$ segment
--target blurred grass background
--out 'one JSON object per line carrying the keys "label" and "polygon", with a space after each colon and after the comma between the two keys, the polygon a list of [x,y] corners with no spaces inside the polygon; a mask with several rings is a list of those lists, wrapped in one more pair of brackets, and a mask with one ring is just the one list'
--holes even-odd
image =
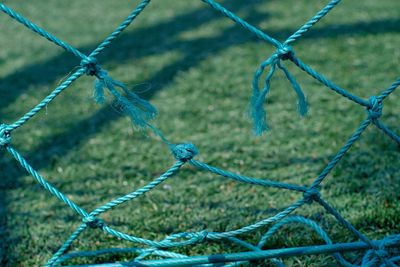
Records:
{"label": "blurred grass background", "polygon": [[[273,52],[271,45],[262,42],[200,1],[183,1],[165,0],[152,2],[123,35],[98,58],[113,78],[124,82],[154,104],[160,112],[154,123],[174,142],[194,142],[200,150],[199,159],[222,168],[252,176],[299,184],[310,184],[366,116],[364,109],[330,91],[290,64],[286,64],[304,89],[310,104],[310,114],[302,120],[296,113],[296,98],[286,79],[278,71],[272,82],[272,89],[266,104],[271,131],[261,138],[254,137],[246,111],[251,92],[252,76],[258,64]],[[82,77],[37,116],[13,134],[13,144],[44,177],[86,210],[91,210],[103,203],[141,187],[166,170],[174,160],[168,150],[152,136],[134,131],[128,119],[114,110],[109,103],[103,106],[96,105],[92,98],[93,77]],[[102,217],[116,229],[141,237],[159,239],[172,233],[197,230],[222,231],[238,228],[274,214],[298,198],[300,194],[236,183],[186,166],[179,174],[145,196],[121,206]],[[315,69],[351,92],[365,98],[378,93],[399,77],[400,2],[388,0],[344,1],[293,46],[298,56]],[[359,230],[371,238],[381,238],[389,234],[400,232],[400,148],[374,127],[370,127],[323,184],[322,196]],[[78,216],[44,190],[9,156],[2,151],[0,161],[0,266],[42,266],[80,223]],[[0,122],[11,123],[53,90],[73,67],[80,65],[78,59],[21,26],[4,14],[0,15]],[[42,0],[32,1],[12,0],[5,3],[55,35],[88,53],[123,20],[139,1],[56,1]],[[325,5],[328,1],[279,1],[243,0],[220,2],[239,15],[280,40],[286,38]],[[315,204],[300,208],[296,213],[318,221],[336,242],[356,241],[352,235]],[[324,243],[311,230],[298,226],[285,227],[266,248],[298,246]],[[133,245],[104,234],[97,229],[85,232],[73,246],[73,250],[90,250],[111,247],[127,247]],[[395,92],[384,103],[383,121],[399,134],[400,93]],[[192,255],[239,251],[239,247],[226,243],[210,243],[175,250]],[[286,259],[287,266],[333,266],[338,265],[329,254]],[[72,261],[68,263],[106,262],[132,259],[133,254]],[[255,242],[268,229],[263,229],[243,238]],[[356,259],[360,254],[347,254],[349,259]]]}

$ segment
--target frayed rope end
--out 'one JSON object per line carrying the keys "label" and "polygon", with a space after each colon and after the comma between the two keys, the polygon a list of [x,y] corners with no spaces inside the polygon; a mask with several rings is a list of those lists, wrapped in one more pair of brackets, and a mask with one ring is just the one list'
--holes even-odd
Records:
{"label": "frayed rope end", "polygon": [[269,128],[266,119],[266,112],[263,106],[263,100],[265,99],[260,99],[259,97],[253,96],[251,103],[250,110],[250,114],[251,118],[253,121],[253,130],[255,135],[258,136],[262,136],[265,132],[269,131]]}
{"label": "frayed rope end", "polygon": [[[104,71],[102,76],[98,77],[95,83],[94,93],[95,101],[100,104],[105,103],[105,97],[104,90],[106,87],[114,97],[117,104],[124,113],[129,116],[134,126],[139,129],[145,129],[148,125],[148,121],[155,118],[158,112],[157,112],[156,108],[147,101],[141,98],[136,94],[128,90],[123,83],[114,80]],[[116,87],[120,88],[125,92],[125,96],[121,95],[121,93],[117,91]]]}
{"label": "frayed rope end", "polygon": [[305,98],[301,98],[298,100],[298,104],[297,106],[299,115],[303,117],[307,115],[308,111],[308,104]]}

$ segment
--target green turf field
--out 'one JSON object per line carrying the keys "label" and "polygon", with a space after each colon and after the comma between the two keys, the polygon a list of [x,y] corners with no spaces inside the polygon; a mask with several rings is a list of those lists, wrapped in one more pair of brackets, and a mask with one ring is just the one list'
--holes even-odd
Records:
{"label": "green turf field", "polygon": [[[266,105],[271,131],[261,137],[254,137],[247,113],[253,74],[259,64],[273,53],[273,46],[259,40],[200,1],[154,0],[129,28],[98,59],[115,79],[124,82],[157,107],[160,115],[153,122],[173,143],[192,142],[200,149],[197,159],[234,172],[308,186],[367,116],[365,109],[327,89],[290,63],[285,63],[306,93],[310,107],[308,117],[300,118],[296,111],[296,97],[289,83],[279,71],[275,74]],[[93,77],[82,77],[64,92],[37,116],[13,133],[13,144],[45,178],[86,210],[92,210],[101,204],[141,187],[165,171],[175,161],[167,148],[154,135],[135,131],[129,120],[112,107],[111,98],[105,106],[93,102]],[[178,174],[150,193],[103,215],[103,219],[118,230],[146,238],[159,240],[170,234],[185,231],[224,231],[238,228],[275,214],[302,196],[298,193],[257,187],[235,182],[185,166]],[[400,76],[400,2],[391,0],[367,0],[363,1],[344,1],[293,46],[297,56],[316,70],[350,92],[366,99],[386,88]],[[362,233],[373,239],[400,232],[400,147],[372,125],[322,184],[322,196]],[[81,222],[79,216],[47,192],[2,149],[0,153],[0,266],[39,266],[44,264]],[[52,91],[79,62],[77,58],[25,28],[4,14],[0,12],[0,122],[12,123]],[[31,20],[86,53],[95,48],[127,15],[139,1],[86,1],[12,0],[5,3]],[[327,1],[295,1],[239,0],[220,2],[240,16],[280,40],[284,40],[325,5]],[[321,208],[314,204],[303,207],[294,213],[318,221],[335,242],[358,241]],[[294,225],[283,229],[266,247],[271,248],[323,244],[322,240],[308,228]],[[88,230],[74,244],[72,250],[91,250],[112,247],[128,247],[133,245],[96,230]],[[400,93],[395,91],[385,102],[383,120],[395,133],[400,133]],[[239,247],[223,242],[209,242],[176,250],[191,255],[240,251]],[[337,262],[329,254],[285,259],[286,266],[336,266]],[[70,264],[132,260],[134,254],[69,261]],[[268,228],[243,237],[255,243]],[[348,259],[359,259],[362,254],[347,254]]]}

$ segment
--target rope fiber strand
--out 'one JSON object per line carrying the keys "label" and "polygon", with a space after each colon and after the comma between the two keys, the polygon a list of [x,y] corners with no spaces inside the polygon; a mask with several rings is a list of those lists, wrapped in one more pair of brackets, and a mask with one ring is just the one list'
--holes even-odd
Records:
{"label": "rope fiber strand", "polygon": [[[258,135],[263,134],[268,128],[264,106],[271,87],[271,81],[276,70],[281,70],[288,81],[297,97],[297,109],[301,116],[307,115],[308,103],[302,88],[284,64],[293,64],[329,89],[366,109],[366,118],[322,171],[309,186],[289,184],[262,178],[256,178],[238,174],[209,165],[195,159],[199,151],[193,143],[176,144],[169,142],[162,132],[149,122],[155,117],[158,111],[150,103],[127,89],[123,83],[112,78],[99,64],[97,56],[119,36],[149,4],[151,0],[142,0],[116,29],[87,56],[77,49],[38,26],[4,4],[0,3],[0,10],[40,36],[61,47],[80,59],[80,67],[32,109],[11,124],[0,123],[0,148],[12,155],[16,160],[42,187],[69,207],[80,217],[81,224],[50,258],[45,266],[59,266],[64,262],[76,257],[92,257],[97,255],[134,252],[138,255],[131,263],[96,265],[90,266],[184,266],[196,264],[202,266],[237,266],[246,264],[254,260],[268,259],[277,266],[285,266],[281,258],[302,255],[329,253],[343,266],[399,266],[400,256],[393,253],[392,247],[400,247],[400,234],[394,234],[379,240],[370,240],[345,219],[338,211],[323,199],[319,186],[369,126],[374,125],[395,142],[400,145],[400,137],[381,121],[384,100],[400,86],[400,78],[379,94],[366,100],[359,97],[338,86],[313,69],[297,57],[292,45],[333,9],[341,0],[332,0],[314,16],[283,42],[278,40],[247,22],[214,0],[201,0],[212,8],[275,48],[275,52],[264,60],[255,71],[253,79],[250,112],[254,125],[254,132]],[[140,188],[106,203],[89,212],[83,209],[47,181],[12,145],[12,132],[26,123],[73,83],[85,74],[95,77],[94,96],[96,102],[101,104],[105,102],[107,92],[114,97],[116,102],[129,117],[135,126],[140,129],[146,128],[154,132],[170,150],[175,162],[170,168],[157,178]],[[197,170],[209,172],[224,178],[253,185],[298,192],[300,198],[273,216],[240,228],[225,232],[210,232],[206,231],[174,233],[161,240],[150,240],[116,230],[98,216],[126,202],[131,201],[145,194],[176,174],[187,163]],[[315,222],[307,218],[289,215],[304,205],[318,205],[323,208],[360,241],[351,243],[334,243],[326,231]],[[297,247],[281,249],[263,249],[269,239],[283,228],[293,224],[298,224],[312,229],[326,244],[309,247]],[[95,230],[111,236],[131,242],[139,247],[103,249],[96,251],[67,252],[85,230]],[[213,241],[223,241],[232,242],[244,248],[247,252],[200,256],[189,256],[169,251],[168,248],[178,247]],[[265,228],[267,225],[270,229],[263,235],[257,244],[251,244],[241,239],[241,235]],[[358,264],[345,259],[343,252],[354,251],[366,251]],[[264,71],[267,71],[261,89],[260,84]],[[161,258],[157,260],[146,260],[149,256]]]}

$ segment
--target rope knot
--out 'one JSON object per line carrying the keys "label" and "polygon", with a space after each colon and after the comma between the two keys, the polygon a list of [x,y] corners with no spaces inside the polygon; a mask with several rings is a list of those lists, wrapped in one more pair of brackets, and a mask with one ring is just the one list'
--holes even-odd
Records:
{"label": "rope knot", "polygon": [[85,70],[85,73],[88,75],[92,76],[96,76],[100,73],[101,69],[101,68],[96,58],[92,57],[87,57],[83,59],[82,60],[80,64]]}
{"label": "rope knot", "polygon": [[369,107],[367,107],[367,111],[369,116],[372,120],[378,119],[382,114],[382,110],[383,106],[382,101],[377,98],[378,97],[372,96],[369,99]]}
{"label": "rope knot", "polygon": [[293,55],[294,53],[292,47],[288,45],[282,45],[277,49],[275,53],[279,59],[284,60],[290,59]]}
{"label": "rope knot", "polygon": [[176,145],[171,149],[172,153],[176,159],[182,161],[186,161],[190,160],[195,156],[198,154],[198,150],[194,144],[190,143],[186,143],[184,144],[180,144]]}
{"label": "rope knot", "polygon": [[382,248],[379,249],[374,251],[374,252],[378,257],[382,259],[387,258],[390,256],[386,249]]}
{"label": "rope knot", "polygon": [[0,147],[8,145],[11,141],[11,137],[10,133],[7,129],[7,126],[9,125],[4,124],[0,124]]}
{"label": "rope knot", "polygon": [[204,239],[205,241],[208,235],[208,232],[205,230],[203,230],[203,231],[195,233],[194,232],[194,236],[197,238],[197,242],[201,243],[202,241],[203,243]]}
{"label": "rope knot", "polygon": [[[139,129],[143,129],[149,126],[148,121],[156,116],[157,110],[147,101],[141,98],[136,94],[127,89],[125,85],[122,82],[115,80],[109,76],[106,70],[101,67],[96,58],[90,56],[81,60],[80,64],[87,75],[96,76],[96,80],[94,86],[94,98],[97,103],[102,104],[105,102],[105,89],[107,89],[111,95],[115,97],[117,107],[124,113],[128,115],[135,126],[138,126]],[[125,93],[125,97],[116,89],[119,88]]]}
{"label": "rope knot", "polygon": [[106,225],[104,221],[93,216],[89,215],[90,216],[85,217],[82,219],[83,223],[84,223],[89,227],[93,229],[96,228],[101,228]]}
{"label": "rope knot", "polygon": [[313,189],[308,189],[308,190],[304,192],[304,200],[308,203],[310,204],[313,201],[320,199],[320,195],[321,197],[319,190],[315,188],[311,188]]}

